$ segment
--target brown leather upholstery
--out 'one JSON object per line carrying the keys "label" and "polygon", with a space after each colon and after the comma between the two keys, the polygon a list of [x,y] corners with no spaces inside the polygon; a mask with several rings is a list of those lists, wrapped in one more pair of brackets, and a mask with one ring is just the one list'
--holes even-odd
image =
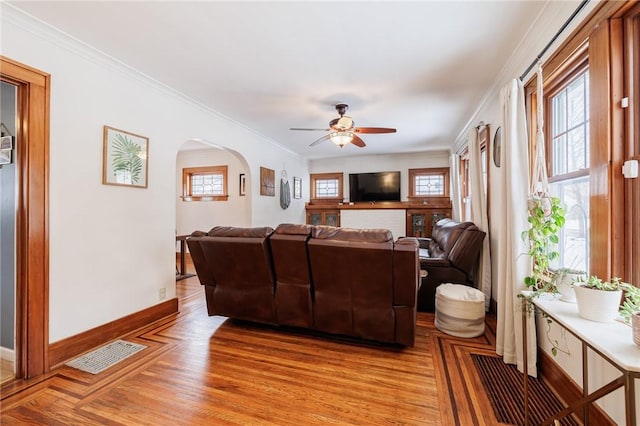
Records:
{"label": "brown leather upholstery", "polygon": [[308,225],[286,224],[280,224],[269,238],[276,277],[276,285],[275,300],[278,324],[280,324],[312,328],[313,324],[312,295],[311,281],[307,248],[307,242],[311,234],[312,227]]}
{"label": "brown leather upholstery", "polygon": [[208,234],[202,231],[195,231],[186,240],[190,255],[194,264],[199,279],[201,284],[207,286],[215,286],[215,279],[211,270],[204,256],[204,254],[200,245],[200,238]]}
{"label": "brown leather upholstery", "polygon": [[413,346],[416,321],[417,290],[419,281],[418,241],[414,238],[407,238],[394,243],[389,230],[369,230],[286,224],[282,224],[272,233],[271,228],[253,229],[215,227],[206,235],[194,233],[186,242],[197,251],[201,249],[203,262],[194,260],[198,276],[209,281],[205,286],[209,315],[220,315],[262,322],[295,326],[371,340]]}
{"label": "brown leather upholstery", "polygon": [[313,230],[313,237],[309,242],[309,254],[311,262],[315,294],[315,326],[319,330],[330,333],[351,335],[373,340],[394,341],[395,327],[393,307],[393,242],[390,232],[386,230],[359,230],[353,229],[320,227]]}
{"label": "brown leather upholstery", "polygon": [[431,238],[419,238],[420,246],[420,267],[427,271],[427,275],[422,281],[418,296],[418,311],[435,311],[435,297],[436,287],[443,283],[453,283],[474,286],[474,274],[485,235],[473,222],[459,222],[446,218],[440,220],[434,225]]}
{"label": "brown leather upholstery", "polygon": [[[219,315],[274,324],[276,323],[275,304],[274,300],[275,282],[268,242],[268,237],[273,232],[273,228],[249,228],[213,227],[206,236],[187,238],[190,248],[197,239],[207,264],[215,279],[215,286],[207,303],[209,315]],[[207,290],[206,295],[210,294],[212,290]],[[198,266],[194,261],[194,265],[198,270]]]}

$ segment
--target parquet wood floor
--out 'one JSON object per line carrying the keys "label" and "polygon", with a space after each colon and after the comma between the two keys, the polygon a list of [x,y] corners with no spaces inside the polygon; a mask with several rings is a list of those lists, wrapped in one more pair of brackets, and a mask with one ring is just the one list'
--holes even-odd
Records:
{"label": "parquet wood floor", "polygon": [[491,331],[477,339],[456,339],[447,337],[433,328],[433,314],[420,313],[415,348],[398,349],[314,335],[207,316],[203,290],[195,277],[177,282],[180,313],[122,338],[149,346],[148,348],[95,376],[66,366],[59,367],[42,377],[27,381],[19,380],[2,386],[0,424],[85,425],[282,425],[348,424],[359,425],[447,425],[496,424],[486,396],[474,392],[467,363],[457,361],[461,353],[472,349],[491,353],[494,342]]}

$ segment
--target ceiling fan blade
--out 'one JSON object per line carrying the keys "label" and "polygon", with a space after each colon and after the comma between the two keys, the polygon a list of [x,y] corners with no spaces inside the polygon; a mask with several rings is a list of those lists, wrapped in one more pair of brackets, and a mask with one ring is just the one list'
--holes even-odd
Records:
{"label": "ceiling fan blade", "polygon": [[289,128],[289,130],[300,131],[328,131],[331,129],[325,129],[307,128]]}
{"label": "ceiling fan blade", "polygon": [[314,146],[324,141],[329,140],[329,135],[326,135],[316,140],[309,145],[310,146]]}
{"label": "ceiling fan blade", "polygon": [[372,134],[387,133],[395,133],[397,129],[393,128],[371,127],[357,127],[350,130],[356,133]]}
{"label": "ceiling fan blade", "polygon": [[366,145],[364,141],[359,137],[357,135],[353,135],[353,139],[352,139],[351,143],[359,147],[365,147]]}

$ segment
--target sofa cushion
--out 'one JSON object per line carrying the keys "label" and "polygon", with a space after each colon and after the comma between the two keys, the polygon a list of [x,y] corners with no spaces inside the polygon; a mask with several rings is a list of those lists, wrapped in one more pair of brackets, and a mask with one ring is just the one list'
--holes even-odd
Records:
{"label": "sofa cushion", "polygon": [[310,235],[313,227],[311,225],[297,224],[290,224],[282,224],[278,225],[274,232],[275,235]]}
{"label": "sofa cushion", "polygon": [[384,229],[361,229],[345,228],[326,226],[314,226],[312,233],[312,237],[316,239],[335,240],[339,241],[358,242],[378,243],[393,242],[393,237],[391,231]]}
{"label": "sofa cushion", "polygon": [[269,227],[264,227],[248,228],[228,226],[216,226],[209,231],[208,236],[215,237],[236,237],[259,238],[266,238],[273,232],[273,228]]}

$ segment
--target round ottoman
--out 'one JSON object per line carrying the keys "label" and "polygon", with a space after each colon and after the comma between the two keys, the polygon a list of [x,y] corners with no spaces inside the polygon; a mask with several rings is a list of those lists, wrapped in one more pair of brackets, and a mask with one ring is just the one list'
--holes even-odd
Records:
{"label": "round ottoman", "polygon": [[436,328],[443,332],[453,336],[466,338],[475,337],[483,334],[485,325],[484,321],[485,317],[485,296],[481,291],[465,285],[448,283],[439,285],[436,289],[435,306],[435,324]]}

